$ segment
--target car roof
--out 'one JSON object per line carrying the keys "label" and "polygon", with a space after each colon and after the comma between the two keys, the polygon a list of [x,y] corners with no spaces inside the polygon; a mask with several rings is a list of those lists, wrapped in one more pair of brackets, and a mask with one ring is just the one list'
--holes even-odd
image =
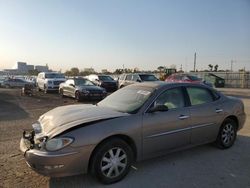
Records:
{"label": "car roof", "polygon": [[150,82],[145,82],[132,84],[128,86],[125,87],[147,87],[151,88],[156,89],[164,87],[168,87],[181,86],[187,86],[202,87],[209,88],[208,86],[201,84],[185,83],[173,82],[157,81],[154,81]]}

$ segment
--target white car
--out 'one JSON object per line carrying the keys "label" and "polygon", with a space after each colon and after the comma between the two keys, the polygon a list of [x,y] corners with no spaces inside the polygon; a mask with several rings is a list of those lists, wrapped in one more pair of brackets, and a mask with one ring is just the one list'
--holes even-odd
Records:
{"label": "white car", "polygon": [[38,74],[37,81],[37,86],[40,92],[42,89],[46,94],[47,92],[48,91],[58,91],[59,87],[60,84],[66,81],[64,74],[55,72],[42,72]]}

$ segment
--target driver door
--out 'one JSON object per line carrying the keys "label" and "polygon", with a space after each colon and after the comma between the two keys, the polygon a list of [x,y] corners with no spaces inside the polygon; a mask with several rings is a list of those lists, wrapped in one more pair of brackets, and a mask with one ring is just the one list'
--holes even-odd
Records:
{"label": "driver door", "polygon": [[[165,152],[183,147],[184,147],[190,144],[191,129],[190,128],[190,114],[188,108],[184,107],[186,106],[184,98],[182,86],[174,88],[168,89],[161,93],[154,102],[149,109],[143,116],[143,155],[145,158],[159,155]],[[160,111],[150,112],[150,108],[152,109],[154,105],[164,104],[169,109],[165,111]]]}

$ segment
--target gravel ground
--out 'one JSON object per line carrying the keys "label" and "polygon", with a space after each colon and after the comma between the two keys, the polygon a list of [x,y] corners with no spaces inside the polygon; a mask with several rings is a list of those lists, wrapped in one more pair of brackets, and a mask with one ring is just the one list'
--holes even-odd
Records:
{"label": "gravel ground", "polygon": [[[234,89],[222,89],[222,92],[228,95],[236,96],[242,98],[248,118],[244,128],[239,132],[237,141],[232,149],[224,150],[220,150],[210,145],[206,145],[197,147],[187,150],[170,154],[166,156],[141,162],[135,164],[135,166],[124,180],[120,182],[106,187],[185,187],[230,187],[250,188],[250,125],[249,121],[250,111],[250,90]],[[57,94],[53,93],[49,94],[37,93],[33,96],[20,96],[20,90],[16,89],[6,89],[0,88],[0,182],[0,187],[59,187],[102,187],[102,185],[88,175],[83,175],[61,178],[50,178],[39,175],[28,168],[19,150],[19,143],[23,128],[24,129],[30,128],[31,124],[37,120],[40,115],[57,106],[72,104],[76,102],[68,98],[61,99]]]}

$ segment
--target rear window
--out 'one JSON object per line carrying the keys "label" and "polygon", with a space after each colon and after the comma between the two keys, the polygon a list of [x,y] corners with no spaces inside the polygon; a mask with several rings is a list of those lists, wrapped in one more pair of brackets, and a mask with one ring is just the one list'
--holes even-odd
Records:
{"label": "rear window", "polygon": [[157,81],[158,79],[153,75],[140,75],[141,80],[144,81]]}
{"label": "rear window", "polygon": [[113,81],[113,78],[109,76],[98,76],[99,78],[99,80],[106,81]]}
{"label": "rear window", "polygon": [[50,74],[45,74],[45,78],[64,78],[66,77],[62,74],[54,73],[48,73]]}

